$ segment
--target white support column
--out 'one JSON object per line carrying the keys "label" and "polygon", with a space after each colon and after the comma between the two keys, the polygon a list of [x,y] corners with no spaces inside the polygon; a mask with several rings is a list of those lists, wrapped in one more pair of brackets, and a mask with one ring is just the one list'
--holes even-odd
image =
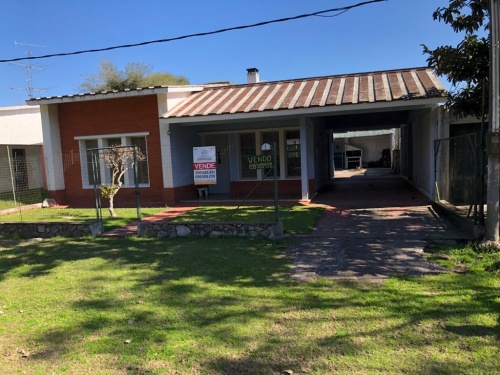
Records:
{"label": "white support column", "polygon": [[174,187],[173,180],[172,166],[171,139],[172,135],[170,125],[168,122],[163,122],[160,119],[160,134],[161,156],[162,164],[163,186],[165,188],[170,188]]}
{"label": "white support column", "polygon": [[302,200],[308,200],[310,197],[308,175],[309,177],[308,164],[308,146],[307,148],[308,140],[308,135],[306,119],[303,117],[299,119],[300,137],[300,144],[301,166],[301,182],[302,196]]}
{"label": "white support column", "polygon": [[65,190],[62,153],[60,135],[58,113],[57,105],[40,105],[40,111],[42,124],[43,140],[44,154],[47,184],[47,189],[50,191]]}

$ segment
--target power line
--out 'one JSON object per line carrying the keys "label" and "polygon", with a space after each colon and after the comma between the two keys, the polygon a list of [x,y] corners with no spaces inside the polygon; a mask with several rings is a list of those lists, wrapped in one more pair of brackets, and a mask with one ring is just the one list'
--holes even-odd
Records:
{"label": "power line", "polygon": [[107,51],[148,45],[151,44],[164,43],[186,39],[223,33],[232,31],[258,27],[266,25],[294,20],[316,16],[321,16],[322,14],[334,12],[342,12],[339,15],[349,10],[366,5],[388,0],[372,0],[362,2],[352,5],[339,8],[335,8],[306,14],[267,21],[251,24],[221,29],[213,31],[190,34],[171,38],[148,41],[138,43],[121,45],[94,49],[90,49],[70,52],[50,54],[38,56],[34,56],[8,59],[1,59],[0,63],[21,61],[26,60],[45,59],[43,58],[70,56],[75,55]]}

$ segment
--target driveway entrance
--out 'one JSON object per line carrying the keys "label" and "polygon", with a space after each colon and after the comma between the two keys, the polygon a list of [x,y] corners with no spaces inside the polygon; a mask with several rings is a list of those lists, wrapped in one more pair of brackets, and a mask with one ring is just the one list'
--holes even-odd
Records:
{"label": "driveway entrance", "polygon": [[315,197],[314,203],[327,205],[328,209],[318,223],[312,234],[298,238],[298,246],[290,250],[294,258],[292,277],[302,281],[317,277],[325,277],[343,279],[379,280],[395,275],[423,275],[439,273],[445,270],[439,266],[424,259],[423,250],[428,241],[456,241],[467,237],[432,211],[429,199],[398,176],[393,175],[386,169],[343,172],[326,190]]}

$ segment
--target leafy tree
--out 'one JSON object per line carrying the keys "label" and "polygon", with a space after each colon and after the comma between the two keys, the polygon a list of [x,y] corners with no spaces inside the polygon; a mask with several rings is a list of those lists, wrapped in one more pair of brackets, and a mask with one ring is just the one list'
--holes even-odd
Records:
{"label": "leafy tree", "polygon": [[147,87],[165,85],[184,85],[189,84],[189,80],[183,76],[178,76],[165,72],[153,72],[151,66],[141,63],[131,62],[126,65],[124,71],[119,70],[113,62],[109,61],[100,61],[100,70],[96,73],[90,73],[84,74],[84,82],[78,85],[78,89],[85,92],[99,92],[116,90],[135,89],[139,87]]}
{"label": "leafy tree", "polygon": [[99,157],[103,161],[105,166],[111,170],[111,180],[110,184],[102,184],[100,188],[101,196],[109,200],[109,211],[112,218],[117,216],[114,210],[114,198],[122,186],[124,175],[129,169],[133,169],[136,162],[141,161],[146,159],[145,155],[140,150],[138,147],[117,145],[101,150]]}
{"label": "leafy tree", "polygon": [[[456,46],[445,45],[432,50],[422,44],[424,53],[428,55],[427,62],[430,67],[434,68],[438,75],[447,76],[453,87],[450,91],[447,104],[459,118],[469,116],[481,117],[482,112],[483,90],[484,84],[485,103],[488,104],[489,48],[490,42],[488,0],[450,0],[448,7],[439,7],[433,14],[433,19],[450,25],[456,33],[464,33],[464,39]],[[486,106],[485,113],[489,110]]]}

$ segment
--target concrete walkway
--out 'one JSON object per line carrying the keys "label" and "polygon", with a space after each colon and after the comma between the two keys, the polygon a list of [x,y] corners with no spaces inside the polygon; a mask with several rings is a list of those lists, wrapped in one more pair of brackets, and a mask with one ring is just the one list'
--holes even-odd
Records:
{"label": "concrete walkway", "polygon": [[375,281],[379,281],[394,275],[424,275],[440,273],[446,270],[432,262],[427,261],[423,254],[423,250],[429,240],[449,242],[467,238],[434,212],[427,198],[398,177],[382,173],[371,175],[356,171],[352,175],[337,181],[327,190],[315,198],[315,203],[327,205],[327,210],[321,218],[312,234],[298,238],[297,245],[289,250],[294,259],[291,275],[296,280],[307,281],[319,277]]}
{"label": "concrete walkway", "polygon": [[[143,218],[142,221],[150,222],[154,222],[167,220],[171,220],[176,217],[186,212],[193,210],[197,208],[195,205],[191,207],[174,207],[158,213],[154,215]],[[101,236],[108,237],[118,237],[137,236],[137,221],[133,221],[125,226],[116,228],[110,231],[105,232],[101,234]]]}

